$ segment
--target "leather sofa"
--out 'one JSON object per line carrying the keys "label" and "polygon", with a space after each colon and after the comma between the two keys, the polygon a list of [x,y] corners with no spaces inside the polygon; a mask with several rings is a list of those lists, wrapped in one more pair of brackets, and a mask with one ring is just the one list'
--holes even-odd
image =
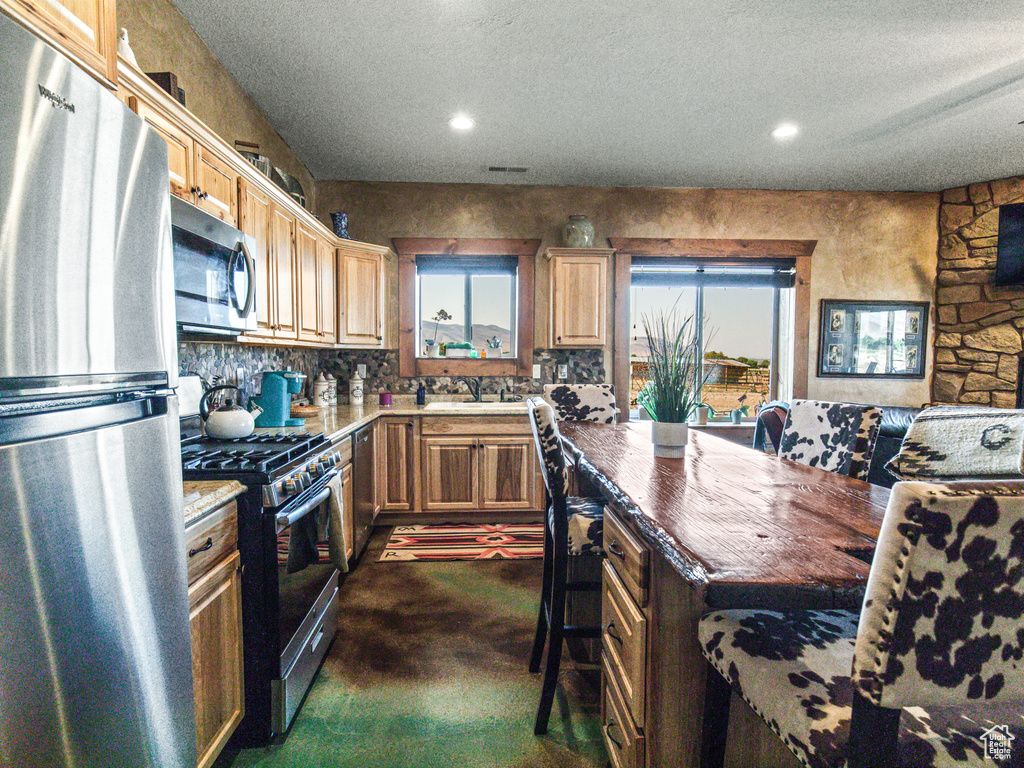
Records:
{"label": "leather sofa", "polygon": [[867,482],[886,487],[892,487],[897,479],[885,468],[885,464],[898,453],[903,439],[911,423],[921,411],[921,408],[902,406],[882,406],[883,412],[878,435],[869,468]]}

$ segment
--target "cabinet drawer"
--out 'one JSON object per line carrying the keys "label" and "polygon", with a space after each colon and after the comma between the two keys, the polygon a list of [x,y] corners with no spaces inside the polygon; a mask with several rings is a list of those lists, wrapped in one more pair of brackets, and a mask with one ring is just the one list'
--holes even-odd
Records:
{"label": "cabinet drawer", "polygon": [[647,622],[613,569],[606,560],[603,564],[602,595],[602,646],[607,665],[635,723],[642,728],[645,720]]}
{"label": "cabinet drawer", "polygon": [[527,416],[488,416],[484,417],[464,416],[423,416],[421,422],[421,433],[426,434],[446,436],[461,435],[480,435],[493,436],[516,435],[533,436]]}
{"label": "cabinet drawer", "polygon": [[602,655],[602,733],[612,768],[640,768],[644,767],[645,751],[645,740],[643,732],[638,729],[631,720],[615,681],[614,675],[610,674],[607,655]]}
{"label": "cabinet drawer", "polygon": [[649,550],[633,536],[628,533],[619,519],[606,508],[604,518],[604,548],[607,554],[607,562],[611,563],[620,579],[639,606],[646,607],[648,600],[649,574]]}
{"label": "cabinet drawer", "polygon": [[192,584],[210,570],[212,566],[237,548],[237,505],[235,501],[231,501],[186,529],[186,553],[188,568],[188,583]]}

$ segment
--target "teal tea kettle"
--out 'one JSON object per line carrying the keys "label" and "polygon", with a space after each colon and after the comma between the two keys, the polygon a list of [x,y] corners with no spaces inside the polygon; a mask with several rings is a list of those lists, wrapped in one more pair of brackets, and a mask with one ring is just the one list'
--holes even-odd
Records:
{"label": "teal tea kettle", "polygon": [[291,395],[301,392],[305,375],[292,371],[265,371],[262,375],[261,394],[250,399],[264,410],[255,420],[255,427],[303,426],[306,420],[299,418],[290,418],[291,402]]}

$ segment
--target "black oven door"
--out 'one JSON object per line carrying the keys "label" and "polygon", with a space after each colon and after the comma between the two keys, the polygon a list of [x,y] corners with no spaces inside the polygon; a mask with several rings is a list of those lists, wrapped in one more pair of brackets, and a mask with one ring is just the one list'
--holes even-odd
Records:
{"label": "black oven door", "polygon": [[328,537],[328,522],[330,518],[330,489],[327,484],[336,472],[332,472],[276,511],[279,621],[278,628],[282,659],[282,670],[287,670],[304,639],[301,630],[317,607],[317,601],[329,584],[336,583],[338,571],[330,559]]}

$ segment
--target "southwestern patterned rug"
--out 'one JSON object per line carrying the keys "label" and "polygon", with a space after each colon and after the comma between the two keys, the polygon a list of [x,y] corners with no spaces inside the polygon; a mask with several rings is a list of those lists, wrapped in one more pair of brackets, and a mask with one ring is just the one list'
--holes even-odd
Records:
{"label": "southwestern patterned rug", "polygon": [[397,561],[426,561],[500,559],[535,559],[543,557],[543,524],[534,524],[442,525],[407,525],[395,527],[379,559],[380,562]]}

